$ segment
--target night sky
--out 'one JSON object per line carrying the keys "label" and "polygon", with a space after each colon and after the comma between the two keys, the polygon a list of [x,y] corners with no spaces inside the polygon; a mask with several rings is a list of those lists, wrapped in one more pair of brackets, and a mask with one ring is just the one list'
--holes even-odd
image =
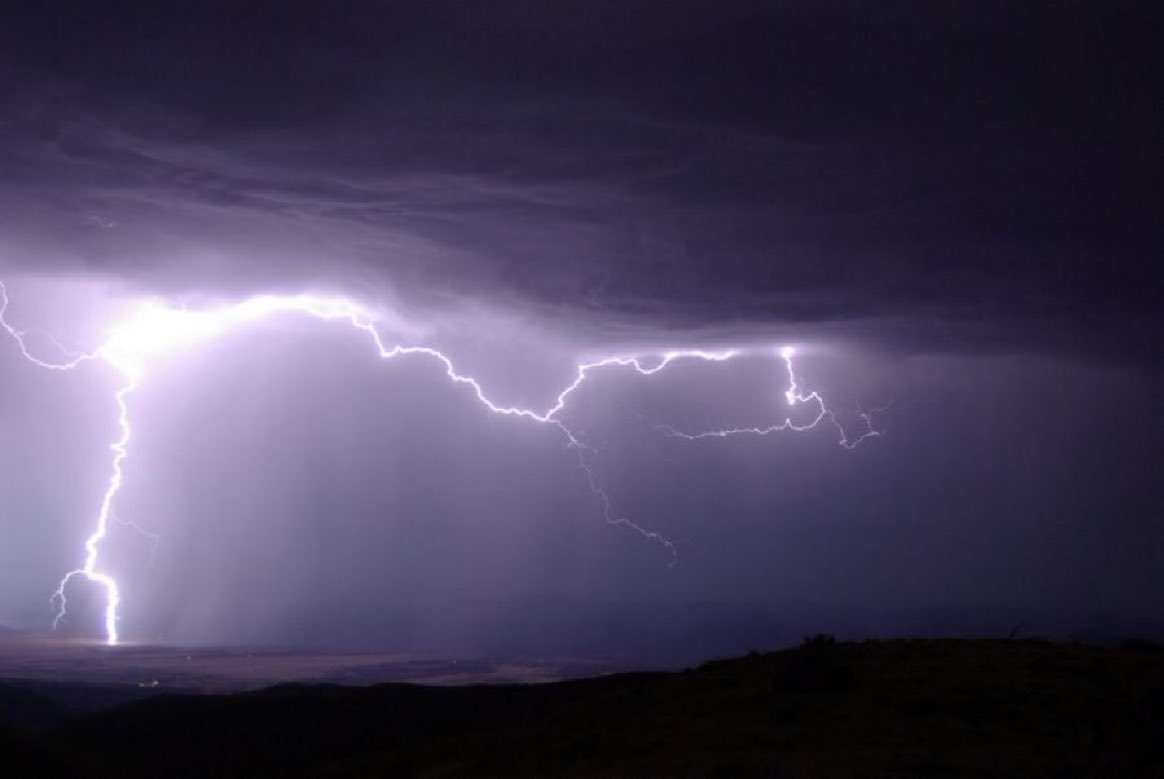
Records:
{"label": "night sky", "polygon": [[[340,324],[277,316],[157,361],[132,398],[133,441],[102,562],[122,583],[121,631],[132,641],[394,649],[456,653],[619,653],[646,662],[769,647],[819,630],[850,636],[1108,632],[1164,636],[1164,316],[1164,140],[1164,12],[1156,2],[288,2],[42,2],[6,2],[0,14],[0,276],[12,301],[4,315],[40,358],[95,349],[136,301],[151,297],[195,310],[265,294],[339,294],[376,309],[386,341],[439,348],[502,404],[547,409],[581,363],[604,355],[734,347],[753,350],[732,362],[679,361],[653,377],[615,368],[592,375],[567,412],[614,514],[671,539],[676,553],[626,526],[611,525],[560,430],[491,414],[429,359],[378,360],[367,339]],[[59,577],[79,564],[108,476],[120,375],[97,362],[66,372],[39,369],[0,337],[0,626],[46,632]],[[687,441],[666,432],[780,423],[789,378],[776,349],[794,344],[799,388],[822,393],[841,428]],[[100,592],[80,579],[70,584],[65,633],[100,636]],[[861,433],[865,411],[881,433],[850,451],[837,440]]]}

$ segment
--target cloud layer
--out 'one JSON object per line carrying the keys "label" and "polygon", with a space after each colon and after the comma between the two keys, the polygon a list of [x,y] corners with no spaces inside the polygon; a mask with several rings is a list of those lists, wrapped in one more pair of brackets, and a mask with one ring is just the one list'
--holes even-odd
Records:
{"label": "cloud layer", "polygon": [[1150,33],[1161,20],[1148,6],[1081,4],[1069,11],[1008,10],[1002,5],[942,14],[905,4],[873,16],[845,3],[824,12],[802,4],[559,4],[553,12],[523,4],[354,4],[339,12],[308,4],[277,9],[183,6],[152,11],[130,4],[96,12],[82,4],[27,10],[4,32],[6,109],[0,158],[4,263],[51,273],[71,268],[117,276],[157,289],[262,289],[324,282],[403,296],[416,305],[446,307],[467,299],[564,316],[597,326],[745,328],[845,322],[855,337],[886,327],[880,340],[1127,351],[1145,358],[1159,289],[1152,261],[1162,242],[1152,206],[1159,199],[1159,101],[1151,97],[1160,56]]}

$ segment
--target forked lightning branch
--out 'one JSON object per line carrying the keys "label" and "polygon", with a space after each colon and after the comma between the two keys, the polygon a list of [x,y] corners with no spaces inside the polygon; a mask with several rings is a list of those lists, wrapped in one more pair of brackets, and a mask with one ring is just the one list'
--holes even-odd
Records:
{"label": "forked lightning branch", "polygon": [[[570,401],[595,371],[624,369],[649,378],[680,361],[723,363],[757,351],[753,348],[715,350],[679,349],[612,355],[577,364],[571,381],[541,410],[495,403],[475,378],[460,372],[448,355],[431,346],[387,344],[377,328],[374,312],[350,298],[312,295],[260,295],[229,305],[200,309],[177,308],[155,299],[142,301],[114,326],[106,340],[92,352],[71,355],[62,349],[56,359],[35,354],[20,327],[6,318],[9,301],[6,287],[0,282],[0,325],[15,342],[22,357],[39,368],[62,371],[78,369],[90,363],[107,366],[123,378],[114,396],[120,433],[112,444],[109,477],[90,532],[83,545],[82,565],[64,575],[51,599],[57,627],[68,611],[67,588],[78,577],[100,587],[105,594],[104,615],[105,640],[110,646],[119,643],[118,614],[122,593],[116,579],[101,567],[101,548],[108,535],[113,509],[125,478],[133,437],[131,399],[157,360],[225,336],[260,320],[293,315],[346,326],[370,343],[373,355],[387,361],[413,356],[438,362],[449,381],[473,395],[485,412],[557,429],[576,454],[585,479],[608,523],[624,526],[661,545],[670,553],[672,566],[677,560],[675,545],[663,535],[615,512],[608,494],[595,477],[592,465],[595,451],[561,418]],[[801,389],[794,368],[794,348],[785,345],[767,352],[778,362],[788,414],[771,424],[690,432],[664,426],[665,433],[685,439],[724,438],[740,435],[766,435],[783,431],[803,432],[829,424],[837,430],[840,446],[851,449],[878,432],[869,413],[861,413],[862,431],[849,435],[819,393]],[[791,409],[806,405],[808,413],[799,412],[794,423]]]}

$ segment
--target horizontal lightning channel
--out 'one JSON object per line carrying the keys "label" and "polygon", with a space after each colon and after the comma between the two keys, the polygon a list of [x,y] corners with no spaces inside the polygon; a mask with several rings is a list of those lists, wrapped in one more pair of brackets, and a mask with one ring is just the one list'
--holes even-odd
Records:
{"label": "horizontal lightning channel", "polygon": [[845,449],[854,449],[867,439],[880,436],[882,432],[874,426],[874,415],[886,412],[887,406],[857,413],[864,423],[864,430],[854,437],[850,436],[833,411],[827,406],[823,397],[817,392],[802,393],[799,389],[793,363],[794,349],[787,346],[781,348],[778,353],[784,365],[788,379],[788,387],[784,394],[788,405],[810,404],[816,407],[817,413],[809,422],[797,423],[788,416],[781,422],[761,427],[743,427],[716,429],[693,433],[684,432],[668,425],[661,425],[656,428],[673,436],[691,441],[714,438],[726,438],[743,435],[754,435],[765,436],[784,431],[802,432],[813,429],[826,420],[836,428],[840,437],[837,443]]}
{"label": "horizontal lightning channel", "polygon": [[[88,361],[102,361],[117,370],[126,380],[115,394],[120,435],[112,445],[111,475],[101,502],[94,529],[85,541],[84,565],[65,574],[51,599],[55,612],[54,626],[58,626],[67,613],[66,586],[77,576],[103,587],[106,597],[104,620],[107,644],[118,644],[118,607],[122,596],[116,580],[98,567],[100,547],[107,535],[115,501],[123,482],[123,470],[132,433],[129,400],[153,361],[227,334],[244,325],[281,314],[304,314],[323,321],[341,321],[368,336],[382,360],[415,354],[439,361],[451,383],[466,386],[489,412],[556,427],[576,451],[588,485],[599,500],[606,522],[625,526],[669,550],[672,566],[678,560],[674,543],[661,534],[613,513],[611,499],[594,474],[593,463],[598,451],[585,443],[560,417],[570,399],[596,369],[626,367],[643,376],[652,376],[679,360],[725,362],[743,354],[743,350],[676,349],[649,354],[616,355],[578,364],[572,381],[560,391],[546,410],[503,405],[490,399],[477,379],[459,372],[450,358],[438,349],[426,346],[385,345],[370,311],[348,298],[310,295],[259,295],[231,305],[195,310],[170,306],[158,300],[145,301],[113,328],[106,340],[93,353],[75,354],[61,348],[61,362],[44,361],[30,352],[26,339],[27,332],[10,325],[4,316],[9,302],[6,288],[0,281],[0,325],[16,341],[24,358],[40,367],[60,371],[73,369]],[[778,352],[787,373],[788,387],[784,394],[788,405],[813,404],[818,412],[811,421],[797,425],[790,418],[769,427],[719,429],[690,434],[670,427],[660,428],[682,439],[725,438],[743,434],[766,435],[784,430],[806,431],[828,419],[840,432],[840,445],[851,450],[868,437],[877,436],[870,413],[861,413],[867,429],[852,440],[817,392],[802,393],[797,384],[791,346]]]}

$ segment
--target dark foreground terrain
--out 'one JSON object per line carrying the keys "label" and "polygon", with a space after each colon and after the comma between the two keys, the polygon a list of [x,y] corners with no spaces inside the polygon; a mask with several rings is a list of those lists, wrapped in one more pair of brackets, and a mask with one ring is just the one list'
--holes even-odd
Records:
{"label": "dark foreground terrain", "polygon": [[242,775],[445,775],[1001,776],[1164,776],[1164,651],[1150,643],[1100,649],[1032,640],[946,640],[837,643],[819,636],[798,649],[723,661],[676,673],[633,673],[549,684],[443,687],[391,684],[362,687],[284,685],[235,695],[149,695],[125,688],[15,682],[0,685],[0,756],[6,775],[213,776]]}

